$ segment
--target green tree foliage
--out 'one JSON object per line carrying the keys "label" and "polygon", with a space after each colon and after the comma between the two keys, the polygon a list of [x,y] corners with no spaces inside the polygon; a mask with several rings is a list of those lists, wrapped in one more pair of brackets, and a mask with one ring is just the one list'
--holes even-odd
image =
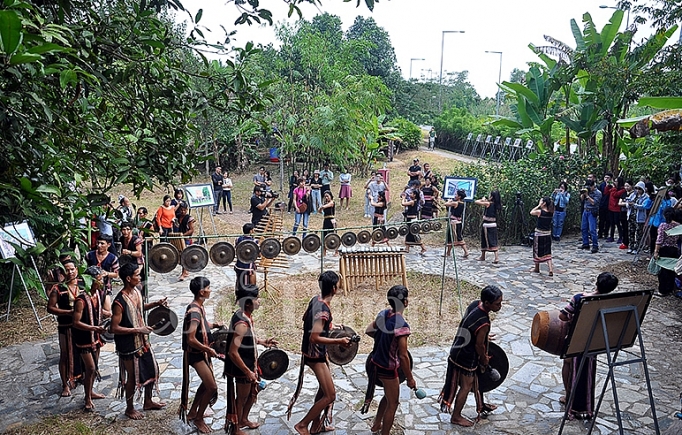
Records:
{"label": "green tree foliage", "polygon": [[417,149],[423,140],[421,130],[417,125],[403,118],[396,118],[387,123],[387,127],[396,127],[395,133],[400,139],[402,146],[408,149]]}

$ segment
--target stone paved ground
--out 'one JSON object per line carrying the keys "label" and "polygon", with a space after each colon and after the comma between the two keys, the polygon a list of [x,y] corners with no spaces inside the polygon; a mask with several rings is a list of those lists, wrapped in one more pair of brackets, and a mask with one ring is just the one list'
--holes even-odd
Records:
{"label": "stone paved ground", "polygon": [[[440,413],[435,400],[443,383],[447,349],[434,347],[412,348],[417,382],[429,395],[420,402],[404,385],[396,422],[408,434],[556,434],[563,415],[558,399],[563,393],[559,359],[531,346],[529,332],[533,316],[539,310],[561,307],[572,294],[592,288],[599,265],[632,259],[611,243],[594,255],[575,249],[576,243],[568,241],[554,245],[556,274],[548,278],[545,268],[540,275],[530,273],[532,253],[525,247],[507,247],[501,254],[501,264],[458,259],[457,266],[460,278],[482,285],[493,283],[499,285],[505,293],[505,303],[493,323],[493,330],[510,361],[510,373],[502,386],[487,395],[487,400],[500,406],[497,411],[470,430],[450,425],[448,415]],[[0,432],[13,425],[35,421],[41,417],[81,408],[83,398],[81,388],[70,398],[59,398],[58,348],[56,337],[46,342],[10,346],[0,350]],[[664,434],[682,434],[682,424],[672,416],[680,407],[682,354],[679,345],[666,330],[679,329],[682,324],[680,300],[662,300],[655,296],[644,323],[644,338],[659,425]],[[263,424],[254,434],[288,434],[310,404],[316,386],[312,373],[308,372],[302,393],[290,422],[286,420],[285,409],[295,387],[300,358],[292,353],[289,371],[279,380],[270,382],[260,395],[251,415]],[[353,362],[343,367],[332,366],[338,393],[335,409],[336,434],[368,434],[373,415],[360,415],[357,411],[363,399],[366,380],[364,369],[365,355],[358,355]],[[616,373],[619,400],[626,433],[647,434],[655,432],[641,365],[619,367]],[[180,329],[168,337],[151,336],[161,370],[161,397],[176,400],[180,397],[181,368]],[[123,418],[124,402],[113,397],[118,368],[112,344],[103,349],[100,365],[103,379],[96,387],[108,397],[97,403],[97,410],[107,417]],[[178,283],[175,279],[179,273],[152,276],[151,300],[167,295],[171,306],[181,318],[191,298],[186,283]],[[442,269],[442,252],[430,250],[424,259],[415,254],[408,255],[408,265],[412,270],[439,275]],[[594,433],[603,434],[617,433],[612,394],[608,391]],[[289,274],[319,270],[319,256],[300,254],[290,260]],[[202,273],[210,278],[214,288],[222,288],[234,282],[231,267],[220,269],[210,264]],[[221,431],[224,415],[224,382],[220,382],[220,399],[214,407],[215,416],[207,421],[217,431]],[[582,422],[567,422],[564,434],[588,433]],[[174,434],[192,433],[192,429],[178,421],[174,426]],[[470,397],[464,414],[474,418],[473,401]],[[636,290],[637,286],[622,280],[620,290]],[[600,363],[598,374],[600,385],[605,377],[605,365]],[[329,259],[324,266],[336,269],[338,262]],[[454,274],[454,265],[449,258],[447,273]],[[207,308],[211,319],[213,306],[210,302]],[[222,371],[222,364],[217,362],[216,373]],[[141,421],[139,433],[145,431]]]}

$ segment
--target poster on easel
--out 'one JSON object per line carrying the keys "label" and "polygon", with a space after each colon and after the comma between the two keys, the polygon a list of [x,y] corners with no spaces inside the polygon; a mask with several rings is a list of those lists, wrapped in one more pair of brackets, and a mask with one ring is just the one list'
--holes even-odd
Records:
{"label": "poster on easel", "polygon": [[215,194],[213,189],[213,185],[209,183],[210,184],[203,184],[187,185],[183,186],[186,193],[186,197],[190,208],[195,208],[206,207],[215,205]]}
{"label": "poster on easel", "polygon": [[27,221],[19,223],[13,223],[5,225],[0,231],[0,253],[3,259],[14,258],[16,253],[14,245],[18,245],[25,249],[36,245],[34,234]]}

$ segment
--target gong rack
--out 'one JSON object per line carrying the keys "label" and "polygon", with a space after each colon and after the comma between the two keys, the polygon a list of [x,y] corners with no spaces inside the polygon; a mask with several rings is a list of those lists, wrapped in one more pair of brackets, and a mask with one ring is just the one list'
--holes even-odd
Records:
{"label": "gong rack", "polygon": [[374,279],[376,291],[394,277],[401,277],[403,286],[407,286],[405,254],[406,250],[401,247],[392,247],[388,246],[374,247],[355,246],[346,248],[340,248],[339,268],[344,294],[347,294],[350,289],[356,287],[359,283]]}
{"label": "gong rack", "polygon": [[[380,243],[386,239],[390,240],[409,234],[422,234],[443,229],[443,218],[407,222],[396,225],[388,224],[385,229],[363,226],[339,228],[336,233],[327,233],[323,241],[319,235],[322,231],[309,232],[304,239],[289,235],[282,230],[283,222],[283,209],[277,209],[262,219],[256,227],[259,243],[251,242],[243,242],[236,247],[224,239],[236,238],[241,235],[223,235],[203,236],[206,240],[220,239],[211,246],[210,251],[200,244],[187,245],[181,252],[172,243],[164,242],[154,244],[147,253],[147,264],[156,273],[171,273],[180,263],[190,272],[195,273],[205,269],[209,260],[219,267],[229,266],[236,258],[246,263],[257,262],[262,268],[288,268],[287,256],[296,255],[302,250],[311,254],[319,251],[323,244],[327,250],[339,250],[343,247],[350,248],[358,244]],[[365,277],[367,273],[363,272],[356,278]],[[378,286],[384,278],[376,278]],[[183,237],[168,237],[168,239],[179,239]],[[376,252],[383,252],[377,248]],[[384,251],[387,253],[396,251]]]}

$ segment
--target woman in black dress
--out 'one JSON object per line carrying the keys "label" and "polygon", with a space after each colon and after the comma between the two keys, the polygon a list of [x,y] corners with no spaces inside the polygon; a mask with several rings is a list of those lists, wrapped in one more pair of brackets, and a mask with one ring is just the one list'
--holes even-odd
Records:
{"label": "woman in black dress", "polygon": [[553,267],[551,249],[552,239],[551,235],[554,206],[552,199],[549,197],[543,197],[539,202],[537,206],[530,211],[530,215],[538,217],[534,235],[533,259],[535,264],[534,272],[539,273],[540,263],[546,262],[549,268],[549,276],[553,276]]}
{"label": "woman in black dress", "polygon": [[[386,234],[385,219],[384,214],[386,207],[386,202],[385,191],[381,191],[377,193],[377,199],[375,202],[372,198],[371,192],[367,194],[370,204],[374,208],[373,219],[373,226],[376,228],[380,228],[383,232],[385,236]],[[388,237],[384,237],[382,241],[376,243],[385,243],[389,245]],[[371,245],[374,247],[375,243],[373,239]]]}
{"label": "woman in black dress", "polygon": [[[406,221],[409,222],[418,218],[419,195],[418,191],[414,189],[410,189],[402,200],[401,205],[406,208]],[[426,251],[423,243],[419,235],[408,232],[405,237],[405,245],[409,254],[410,247],[414,245],[422,247],[420,254],[423,255]]]}
{"label": "woman in black dress", "polygon": [[486,252],[494,252],[494,258],[493,265],[499,262],[498,250],[499,251],[497,220],[497,216],[501,212],[502,208],[500,193],[497,190],[490,193],[489,197],[485,197],[475,201],[475,204],[485,207],[482,220],[481,237],[481,256],[477,259],[480,261],[485,261]]}
{"label": "woman in black dress", "polygon": [[[335,211],[335,203],[333,199],[333,194],[329,191],[325,191],[323,198],[323,204],[319,207],[323,214],[323,223],[322,240],[324,241],[325,237],[329,234],[335,232],[336,228]],[[338,255],[338,251],[337,249],[333,255]]]}

